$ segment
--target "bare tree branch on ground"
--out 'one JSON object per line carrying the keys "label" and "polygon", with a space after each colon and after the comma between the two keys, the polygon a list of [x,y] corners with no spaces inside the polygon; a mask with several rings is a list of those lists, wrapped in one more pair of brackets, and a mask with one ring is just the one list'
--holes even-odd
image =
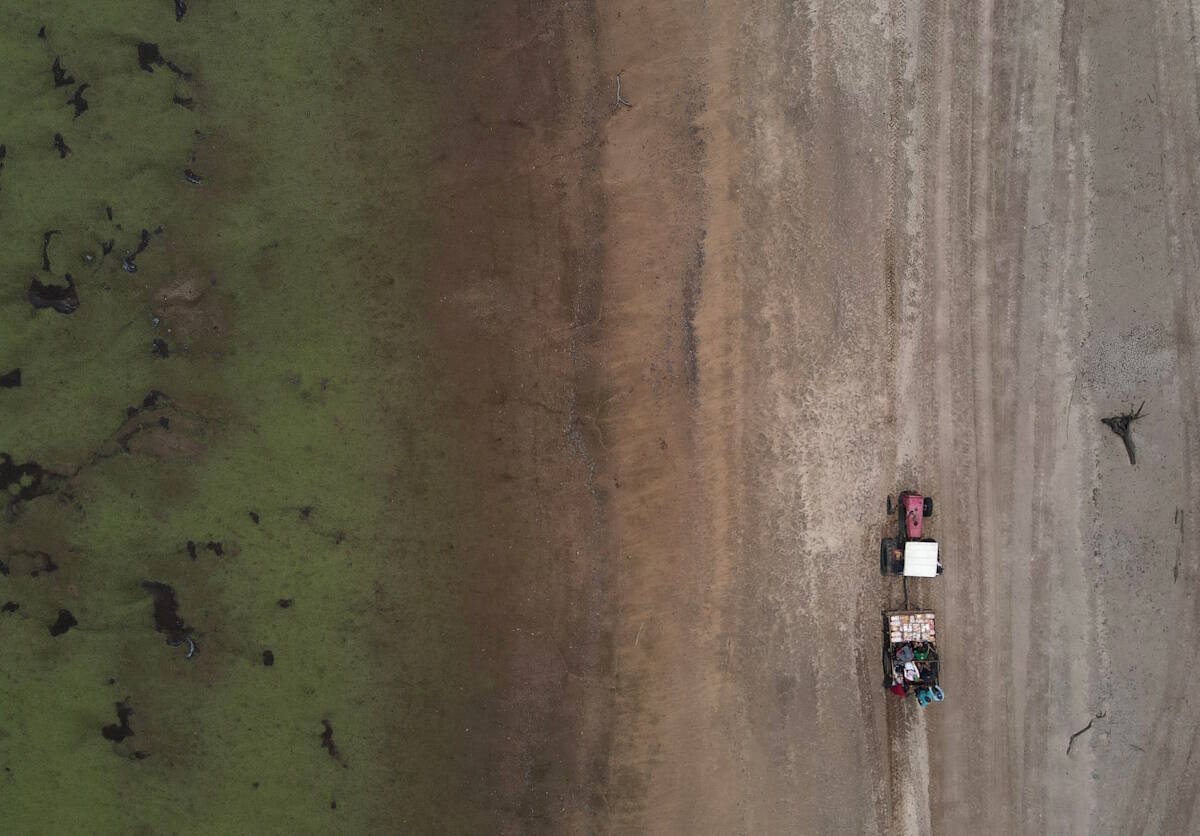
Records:
{"label": "bare tree branch on ground", "polygon": [[1076,739],[1091,729],[1095,720],[1102,719],[1106,716],[1106,711],[1102,711],[1094,715],[1092,719],[1082,729],[1070,735],[1066,751],[1068,756]]}
{"label": "bare tree branch on ground", "polygon": [[1114,433],[1121,437],[1124,443],[1131,465],[1136,465],[1135,448],[1131,433],[1133,422],[1142,416],[1142,410],[1145,404],[1144,400],[1135,413],[1131,411],[1121,415],[1103,418],[1102,423],[1109,427]]}

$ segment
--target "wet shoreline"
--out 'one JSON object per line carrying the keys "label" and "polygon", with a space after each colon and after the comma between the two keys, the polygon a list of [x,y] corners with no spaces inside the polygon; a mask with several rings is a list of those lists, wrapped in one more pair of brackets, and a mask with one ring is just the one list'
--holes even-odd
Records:
{"label": "wet shoreline", "polygon": [[[389,482],[436,473],[437,460],[396,450],[389,421],[402,412],[409,433],[420,427],[419,381],[380,397],[371,311],[394,302],[359,291],[364,274],[392,272],[397,303],[423,280],[419,258],[361,253],[375,235],[380,171],[362,169],[360,155],[376,141],[359,132],[378,119],[354,55],[377,22],[389,35],[438,34],[440,24],[417,15],[371,22],[366,7],[298,8],[280,1],[237,10],[162,3],[157,16],[132,17],[117,4],[66,4],[39,18],[11,11],[0,20],[12,93],[1,104],[16,117],[0,138],[0,267],[11,290],[0,303],[0,446],[11,493],[0,533],[4,613],[0,628],[8,657],[1,692],[14,717],[38,718],[5,735],[0,750],[17,801],[6,813],[11,828],[65,831],[85,817],[106,833],[164,826],[227,833],[253,822],[263,831],[339,828],[357,831],[437,818],[435,780],[410,804],[378,805],[398,791],[396,766],[380,748],[396,709],[385,695],[416,691],[453,700],[444,672],[449,642],[398,659],[378,646],[421,607],[421,621],[458,621],[457,610],[423,591],[444,585],[440,567],[421,568],[439,508],[413,505],[400,514],[388,506]],[[419,214],[428,148],[385,165],[391,200],[407,215]],[[427,80],[415,86],[396,140],[410,146],[428,136]],[[87,791],[66,807],[46,794],[68,777]],[[414,340],[424,340],[419,310],[397,315]],[[66,742],[68,716],[88,730],[77,745]],[[399,379],[413,366],[403,355],[395,360]],[[397,549],[411,565],[395,578]],[[418,749],[422,759],[438,758],[436,745]],[[383,694],[380,674],[397,679]]]}

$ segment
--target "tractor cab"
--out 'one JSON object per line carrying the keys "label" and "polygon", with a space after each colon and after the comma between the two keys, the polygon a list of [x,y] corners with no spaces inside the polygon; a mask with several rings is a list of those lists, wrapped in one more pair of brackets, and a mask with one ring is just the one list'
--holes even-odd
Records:
{"label": "tractor cab", "polygon": [[901,575],[908,577],[934,577],[943,572],[938,543],[933,538],[925,537],[923,527],[924,518],[933,515],[933,502],[931,498],[912,491],[904,491],[899,495],[897,504],[893,506],[892,497],[888,497],[888,514],[898,513],[898,536],[881,539],[880,566],[882,574]]}

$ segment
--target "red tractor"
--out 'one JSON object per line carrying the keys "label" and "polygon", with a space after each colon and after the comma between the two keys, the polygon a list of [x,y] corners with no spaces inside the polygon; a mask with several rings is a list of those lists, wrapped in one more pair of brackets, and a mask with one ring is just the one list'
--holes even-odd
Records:
{"label": "red tractor", "polygon": [[[923,537],[923,520],[933,514],[933,499],[912,491],[900,492],[898,505],[899,525],[898,536],[881,539],[880,563],[881,573],[886,574],[922,577],[934,577],[944,570],[940,560],[938,545],[932,538]],[[888,514],[896,513],[897,508],[888,496]]]}

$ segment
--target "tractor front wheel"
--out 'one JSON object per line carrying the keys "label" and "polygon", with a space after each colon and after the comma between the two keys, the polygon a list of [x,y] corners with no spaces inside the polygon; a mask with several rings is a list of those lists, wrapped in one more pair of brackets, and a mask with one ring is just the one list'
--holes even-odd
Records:
{"label": "tractor front wheel", "polygon": [[931,497],[924,497],[923,502],[923,517],[929,517],[933,515],[933,501]]}

